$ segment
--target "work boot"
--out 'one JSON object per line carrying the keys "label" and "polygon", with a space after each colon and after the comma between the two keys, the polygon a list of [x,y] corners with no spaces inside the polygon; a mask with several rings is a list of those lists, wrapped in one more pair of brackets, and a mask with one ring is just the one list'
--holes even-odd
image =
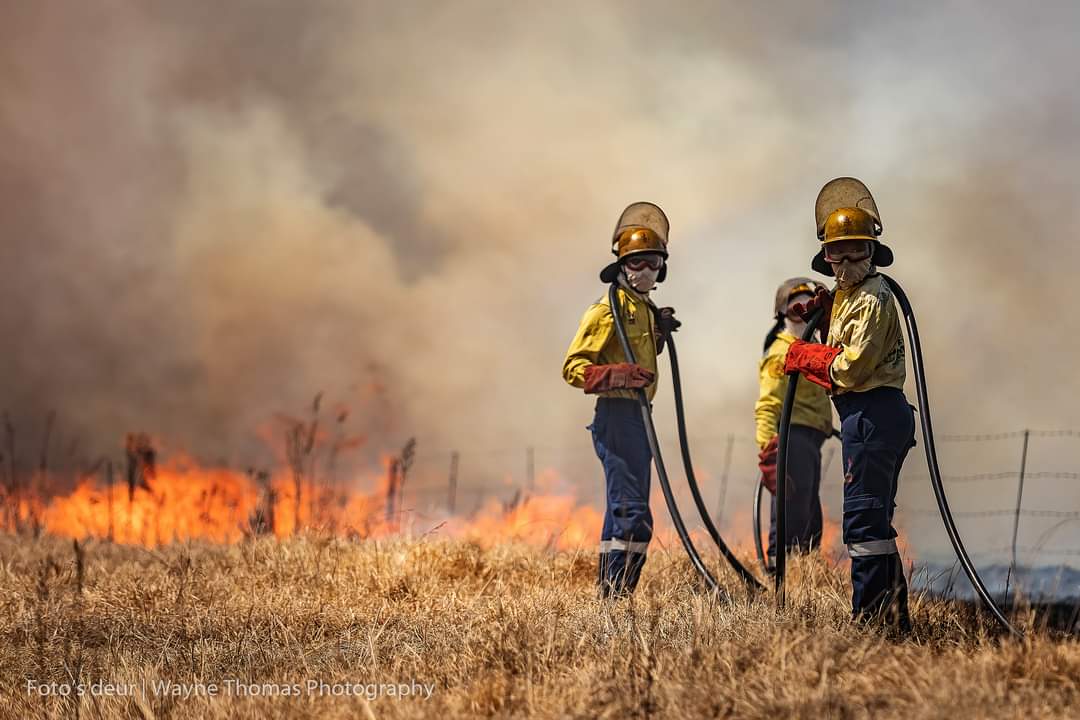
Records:
{"label": "work boot", "polygon": [[640,577],[640,573],[645,561],[645,555],[637,553],[628,553],[621,551],[612,551],[600,554],[598,578],[599,592],[601,598],[620,598],[630,596],[635,590]]}
{"label": "work boot", "polygon": [[911,634],[913,630],[908,604],[908,590],[901,560],[899,554],[893,554],[887,558],[888,565],[887,569],[888,583],[887,589],[883,591],[870,603],[864,608],[853,609],[853,620],[868,625],[879,625],[892,637],[905,637]]}

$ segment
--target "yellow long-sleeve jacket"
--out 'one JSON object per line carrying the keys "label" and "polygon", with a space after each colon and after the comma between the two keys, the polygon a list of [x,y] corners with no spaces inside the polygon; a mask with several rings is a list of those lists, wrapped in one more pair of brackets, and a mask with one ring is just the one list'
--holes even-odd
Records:
{"label": "yellow long-sleeve jacket", "polygon": [[[627,362],[613,324],[614,320],[607,293],[587,309],[565,357],[562,374],[566,382],[577,388],[585,388],[585,368],[591,365],[613,364]],[[631,347],[638,365],[657,374],[657,355],[654,319],[651,304],[646,297],[621,287],[618,291],[621,313]],[[635,392],[626,388],[600,393],[601,397],[635,398]],[[657,380],[646,388],[647,397],[651,401],[655,395]]]}
{"label": "yellow long-sleeve jacket", "polygon": [[881,387],[903,388],[906,377],[906,355],[899,317],[891,289],[881,275],[873,274],[853,288],[836,290],[827,344],[843,350],[834,360],[830,368],[835,394],[850,392],[863,392]]}
{"label": "yellow long-sleeve jacket", "polygon": [[[789,348],[796,338],[786,331],[778,334],[759,363],[759,378],[760,388],[759,397],[755,405],[756,441],[762,450],[777,433],[784,399],[789,381],[784,371],[785,359]],[[824,389],[815,383],[800,381],[796,388],[795,403],[792,414],[792,423],[812,428],[828,434],[832,431],[832,413],[831,404]]]}

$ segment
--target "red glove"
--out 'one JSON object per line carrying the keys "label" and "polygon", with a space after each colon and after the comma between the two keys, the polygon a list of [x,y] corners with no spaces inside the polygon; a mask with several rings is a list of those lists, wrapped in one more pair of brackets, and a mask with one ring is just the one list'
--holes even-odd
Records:
{"label": "red glove", "polygon": [[777,457],[778,459],[778,435],[775,435],[766,446],[759,454],[759,468],[762,474],[762,482],[771,494],[775,495],[776,491]]}
{"label": "red glove", "polygon": [[827,341],[833,307],[833,294],[823,287],[819,286],[816,290],[814,297],[805,303],[795,303],[791,309],[802,321],[807,322],[816,310],[820,308],[824,309],[818,327],[821,339]]}
{"label": "red glove", "polygon": [[590,365],[585,368],[585,382],[584,393],[593,394],[619,389],[626,389],[645,388],[654,381],[655,377],[654,373],[635,364],[626,363],[603,365]]}
{"label": "red glove", "polygon": [[786,356],[784,369],[785,373],[796,371],[800,372],[809,380],[831,391],[833,387],[829,371],[832,362],[842,350],[826,345],[796,340],[789,349]]}

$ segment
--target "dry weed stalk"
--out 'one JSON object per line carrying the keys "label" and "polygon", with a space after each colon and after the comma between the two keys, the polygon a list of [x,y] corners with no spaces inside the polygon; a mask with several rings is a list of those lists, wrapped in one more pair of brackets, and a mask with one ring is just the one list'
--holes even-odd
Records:
{"label": "dry weed stalk", "polygon": [[[310,423],[292,419],[286,432],[286,457],[291,471],[294,487],[294,534],[300,532],[301,526],[302,493],[305,479],[310,480],[312,494],[315,494],[315,451],[319,422],[319,412],[323,394],[319,392],[314,397],[311,410],[312,418]],[[314,519],[315,502],[313,498],[309,498],[309,516]]]}
{"label": "dry weed stalk", "polygon": [[[109,544],[79,545],[73,570],[63,570],[53,559],[73,547],[58,539],[0,536],[0,687],[23,688],[26,678],[57,682],[72,677],[141,683],[239,680],[258,683],[287,683],[307,680],[435,683],[431,700],[382,698],[369,703],[376,717],[529,716],[551,718],[679,716],[685,717],[792,718],[1070,717],[1080,703],[1080,646],[1024,621],[1030,637],[1022,643],[1000,636],[981,614],[969,608],[915,596],[916,636],[900,643],[849,624],[848,584],[843,572],[814,556],[792,560],[787,609],[778,613],[769,594],[749,596],[726,569],[721,576],[733,597],[724,603],[702,593],[682,552],[657,547],[651,555],[637,596],[625,602],[599,602],[594,591],[595,560],[591,552],[547,552],[524,546],[481,547],[468,541],[380,539],[352,543],[307,533],[284,541],[259,536],[239,545],[176,544],[152,551]],[[365,713],[358,698],[223,697],[188,701],[165,697],[98,697],[96,707],[15,692],[0,699],[6,716],[167,717],[182,720],[211,716],[349,718]]]}

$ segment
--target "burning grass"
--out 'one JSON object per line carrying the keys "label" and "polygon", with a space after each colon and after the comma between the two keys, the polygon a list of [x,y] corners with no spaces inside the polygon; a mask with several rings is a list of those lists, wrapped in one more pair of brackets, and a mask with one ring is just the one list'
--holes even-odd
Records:
{"label": "burning grass", "polygon": [[[921,599],[914,603],[918,637],[898,644],[849,625],[844,573],[814,557],[794,562],[788,608],[778,615],[769,596],[751,598],[739,589],[729,603],[702,595],[679,548],[654,551],[634,601],[602,605],[593,595],[595,560],[591,552],[542,550],[528,545],[483,546],[463,540],[348,539],[307,535],[285,540],[261,536],[236,545],[176,544],[152,550],[93,541],[74,550],[71,541],[48,536],[36,540],[0,535],[0,714],[4,717],[453,717],[481,715],[563,717],[681,716],[686,717],[1070,717],[1080,701],[1080,645],[1038,632],[1022,643],[996,637],[968,611]],[[305,684],[312,680],[334,689],[353,683],[433,683],[431,699],[324,695]],[[38,687],[84,684],[82,699],[27,693],[28,679]],[[95,680],[147,691],[128,696],[93,692]],[[165,680],[196,693],[185,699],[153,688]],[[299,687],[299,697],[282,694],[285,687]],[[230,680],[261,692],[245,694]],[[216,697],[199,689],[218,685]]]}

